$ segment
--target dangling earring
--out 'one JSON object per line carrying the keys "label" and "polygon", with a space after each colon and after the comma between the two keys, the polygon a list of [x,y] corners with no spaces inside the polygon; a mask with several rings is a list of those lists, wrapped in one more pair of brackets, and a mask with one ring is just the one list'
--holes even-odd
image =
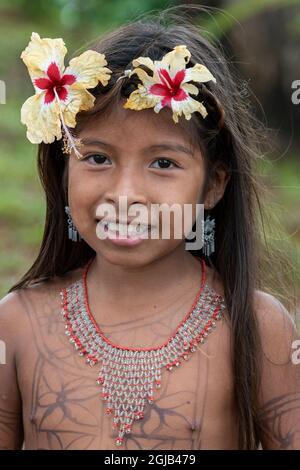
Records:
{"label": "dangling earring", "polygon": [[80,241],[81,241],[81,239],[80,235],[77,230],[73,222],[70,211],[69,206],[65,206],[65,211],[68,217],[67,224],[68,222],[68,235],[69,239],[75,242]]}
{"label": "dangling earring", "polygon": [[205,256],[208,256],[215,251],[215,230],[214,232],[215,224],[215,219],[210,219],[210,215],[208,215],[205,220],[204,223],[204,242],[203,247],[202,249]]}

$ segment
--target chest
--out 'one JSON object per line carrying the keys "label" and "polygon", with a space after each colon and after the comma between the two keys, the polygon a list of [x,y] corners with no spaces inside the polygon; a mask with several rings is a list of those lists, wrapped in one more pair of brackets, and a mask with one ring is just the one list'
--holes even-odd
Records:
{"label": "chest", "polygon": [[[211,334],[207,343],[190,355],[190,359],[171,371],[162,370],[160,389],[155,390],[153,404],[145,404],[143,419],[133,422],[131,433],[126,437],[122,448],[114,446],[118,431],[112,427],[114,414],[107,414],[107,403],[102,397],[102,387],[96,383],[100,366],[90,367],[76,352],[66,338],[63,325],[57,321],[47,321],[40,325],[33,326],[32,340],[24,351],[19,366],[19,379],[23,402],[23,416],[26,448],[62,449],[190,449],[226,447],[226,428],[234,429],[235,415],[232,376],[230,366],[229,334],[225,323],[220,322],[217,329]],[[235,439],[234,431],[230,439]]]}

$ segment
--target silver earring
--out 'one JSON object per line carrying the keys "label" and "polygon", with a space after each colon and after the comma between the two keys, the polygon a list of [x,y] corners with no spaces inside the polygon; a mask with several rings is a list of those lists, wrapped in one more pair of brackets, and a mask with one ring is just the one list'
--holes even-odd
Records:
{"label": "silver earring", "polygon": [[75,242],[80,241],[81,239],[80,235],[77,230],[74,224],[72,219],[70,210],[69,206],[65,206],[65,211],[67,215],[68,219],[67,221],[68,225],[68,235],[69,239]]}
{"label": "silver earring", "polygon": [[205,220],[204,223],[204,237],[203,252],[205,256],[208,256],[215,251],[215,219],[210,219],[210,215],[208,215]]}

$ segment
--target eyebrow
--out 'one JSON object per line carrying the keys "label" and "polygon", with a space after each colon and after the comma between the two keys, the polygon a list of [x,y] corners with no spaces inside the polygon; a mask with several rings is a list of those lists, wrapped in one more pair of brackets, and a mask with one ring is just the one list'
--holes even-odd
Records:
{"label": "eyebrow", "polygon": [[[169,150],[186,154],[193,157],[195,155],[194,154],[190,149],[186,147],[181,144],[172,142],[162,142],[164,143],[155,144],[151,145],[148,147],[144,149],[144,153],[147,153],[151,151],[158,150]],[[81,140],[84,145],[100,145],[104,147],[106,147],[110,149],[116,148],[112,145],[98,139],[90,138],[83,138]]]}

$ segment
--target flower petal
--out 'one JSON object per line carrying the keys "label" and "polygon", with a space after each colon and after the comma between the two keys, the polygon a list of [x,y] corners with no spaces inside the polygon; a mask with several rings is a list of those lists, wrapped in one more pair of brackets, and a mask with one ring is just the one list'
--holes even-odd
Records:
{"label": "flower petal", "polygon": [[46,73],[48,68],[51,63],[55,63],[62,75],[64,67],[64,58],[67,51],[64,42],[61,38],[54,39],[46,38],[41,38],[37,33],[33,32],[31,38],[31,40],[25,50],[22,52],[21,57],[28,69],[32,80],[35,78],[39,78],[43,76],[46,78]]}
{"label": "flower petal", "polygon": [[168,92],[168,88],[164,85],[160,84],[155,84],[150,87],[149,92],[152,94],[160,96],[165,96],[169,94]]}
{"label": "flower petal", "polygon": [[135,59],[132,61],[133,67],[140,67],[138,66],[143,65],[145,66],[151,70],[153,71],[154,69],[154,62],[148,57],[140,57],[136,59]]}
{"label": "flower petal", "polygon": [[200,102],[190,97],[189,96],[186,100],[182,101],[177,101],[173,99],[172,100],[173,119],[177,124],[178,120],[178,116],[181,116],[183,112],[186,119],[190,121],[192,113],[197,112],[199,112],[202,116],[204,119],[207,115],[207,111],[203,104]]}
{"label": "flower petal", "polygon": [[139,88],[133,91],[130,95],[123,107],[126,109],[139,110],[150,108],[156,106],[157,103],[162,99],[158,96],[153,95],[149,94],[146,88],[139,84]]}
{"label": "flower petal", "polygon": [[49,66],[47,70],[47,74],[50,80],[54,83],[60,82],[61,78],[61,74],[59,69],[56,63],[54,62],[52,62]]}
{"label": "flower petal", "polygon": [[67,87],[67,97],[64,103],[61,103],[62,112],[64,120],[66,125],[72,128],[76,127],[76,116],[78,112],[83,111],[90,109],[93,105],[96,98],[83,87],[78,88],[78,84],[74,89],[73,86]]}
{"label": "flower petal", "polygon": [[173,83],[175,87],[177,87],[181,86],[181,82],[182,83],[185,76],[185,70],[183,69],[179,71],[178,71],[173,78]]}
{"label": "flower petal", "polygon": [[191,54],[185,45],[177,46],[171,51],[165,55],[161,61],[156,61],[155,64],[156,67],[163,68],[169,70],[170,75],[172,78],[175,77],[176,73],[186,68],[186,64],[190,61]]}
{"label": "flower petal", "polygon": [[79,56],[71,60],[69,66],[65,69],[65,74],[73,74],[76,78],[76,82],[87,89],[96,87],[99,81],[105,86],[106,86],[110,78],[111,70],[106,67],[107,63],[104,55],[92,50],[88,50]]}
{"label": "flower petal", "polygon": [[164,97],[161,101],[161,107],[164,108],[162,107],[167,107],[172,108],[172,98],[168,96]]}
{"label": "flower petal", "polygon": [[189,96],[183,88],[179,88],[178,92],[171,98],[176,101],[181,101],[186,100]]}
{"label": "flower petal", "polygon": [[74,75],[70,74],[64,74],[62,78],[61,77],[60,85],[62,86],[67,85],[71,85],[76,82],[76,77]]}
{"label": "flower petal", "polygon": [[37,88],[39,88],[41,90],[46,90],[50,88],[52,88],[52,81],[47,78],[36,78],[34,81],[35,84]]}
{"label": "flower petal", "polygon": [[52,88],[48,90],[47,91],[45,95],[45,101],[44,99],[45,104],[50,104],[54,99],[55,101],[55,94]]}
{"label": "flower petal", "polygon": [[139,79],[140,79],[145,87],[149,87],[157,83],[158,81],[159,80],[155,80],[154,77],[149,76],[147,73],[147,72],[140,68],[136,68],[131,72],[129,76],[132,76],[133,74],[137,74]]}
{"label": "flower petal", "polygon": [[216,82],[216,80],[209,70],[203,65],[199,64],[197,64],[192,67],[186,69],[186,74],[184,80],[183,78],[183,83],[187,82],[192,81],[200,83],[204,83],[212,80],[212,81]]}
{"label": "flower petal", "polygon": [[195,95],[198,95],[199,91],[199,90],[195,85],[187,83],[182,83],[181,88],[187,92],[187,93]]}
{"label": "flower petal", "polygon": [[161,100],[155,105],[154,110],[156,113],[160,113],[158,112],[164,107],[163,102],[163,100]]}
{"label": "flower petal", "polygon": [[26,100],[21,109],[21,122],[27,126],[27,137],[31,143],[37,144],[42,142],[51,143],[57,138],[58,140],[62,138],[61,129],[61,123],[59,117],[59,106],[55,100],[48,104],[45,103],[45,92],[32,96]]}

